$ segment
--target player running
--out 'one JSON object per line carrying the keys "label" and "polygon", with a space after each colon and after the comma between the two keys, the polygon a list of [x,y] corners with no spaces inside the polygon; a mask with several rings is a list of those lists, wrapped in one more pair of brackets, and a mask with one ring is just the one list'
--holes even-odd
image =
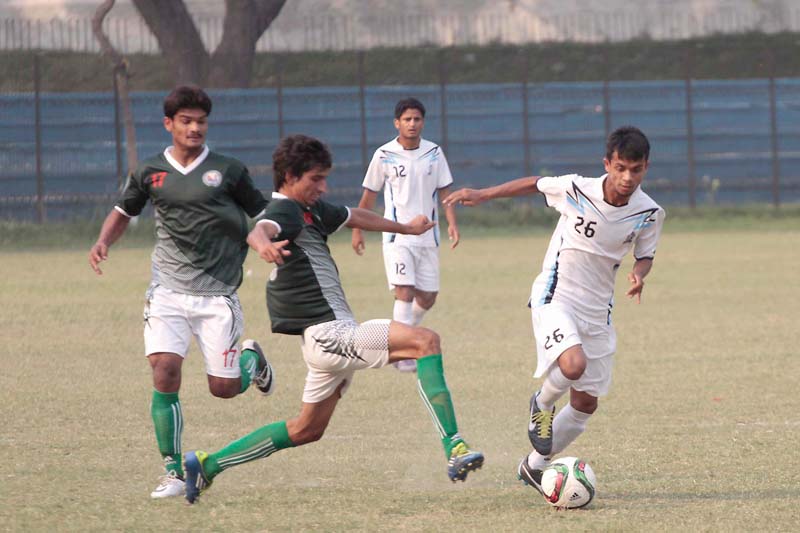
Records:
{"label": "player running", "polygon": [[[664,210],[639,188],[648,168],[650,145],[645,135],[635,127],[623,127],[612,132],[607,140],[604,164],[607,174],[598,178],[587,178],[576,175],[521,178],[481,190],[461,189],[443,200],[446,205],[476,205],[491,199],[543,193],[547,204],[562,214],[546,252],[542,270],[533,283],[529,303],[539,362],[534,377],[544,377],[541,389],[531,397],[528,435],[534,449],[518,466],[518,478],[541,491],[542,470],[554,455],[561,452],[585,430],[587,422],[598,406],[598,398],[608,393],[617,339],[611,321],[615,277],[623,257],[632,249],[635,261],[628,278],[631,285],[626,294],[640,302],[645,278],[650,271],[665,216]],[[570,400],[555,417],[555,402],[569,390]]]}
{"label": "player running", "polygon": [[144,310],[145,353],[152,369],[154,387],[151,406],[156,438],[167,471],[150,497],[159,498],[183,495],[185,485],[181,460],[182,410],[178,395],[181,382],[181,370],[192,336],[196,338],[204,357],[210,393],[216,397],[230,398],[244,392],[253,381],[264,394],[271,393],[274,385],[273,372],[257,342],[245,339],[240,349],[238,342],[244,326],[242,310],[236,292],[242,281],[242,266],[248,250],[246,239],[248,232],[247,216],[256,217],[268,203],[253,183],[246,168],[241,162],[209,150],[205,143],[212,103],[206,93],[197,87],[183,86],[175,89],[164,100],[164,127],[172,136],[173,144],[161,153],[142,162],[129,177],[119,200],[104,222],[97,241],[89,253],[89,263],[97,274],[103,274],[98,264],[107,259],[109,247],[123,235],[132,217],[140,214],[149,199],[155,209],[156,243],[152,255],[152,275]]}
{"label": "player running", "polygon": [[294,418],[266,425],[214,453],[190,452],[185,455],[186,498],[192,504],[224,469],[271,455],[279,450],[311,443],[321,438],[341,397],[350,385],[357,370],[381,367],[400,360],[412,359],[418,362],[418,391],[433,420],[440,437],[448,463],[448,476],[452,481],[465,480],[469,472],[482,467],[484,456],[470,449],[458,432],[454,409],[444,375],[439,335],[432,331],[389,320],[356,321],[346,300],[336,266],[327,244],[328,236],[344,226],[366,230],[421,235],[435,225],[422,214],[404,223],[388,220],[368,210],[332,205],[320,199],[327,189],[326,180],[332,165],[331,153],[319,140],[302,135],[283,138],[273,155],[273,164],[276,194],[247,240],[262,258],[277,265],[268,279],[267,304],[273,332],[300,336],[303,356],[308,369],[300,414]]}

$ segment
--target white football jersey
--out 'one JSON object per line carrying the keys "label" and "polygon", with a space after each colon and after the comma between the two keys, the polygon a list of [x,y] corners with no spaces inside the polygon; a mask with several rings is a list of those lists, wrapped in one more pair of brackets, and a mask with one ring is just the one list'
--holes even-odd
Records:
{"label": "white football jersey", "polygon": [[[442,149],[436,144],[422,138],[418,148],[413,150],[405,150],[396,138],[377,149],[373,156],[362,185],[373,192],[384,190],[385,218],[404,223],[421,214],[428,216],[432,221],[438,221],[438,190],[452,184],[453,179]],[[383,243],[392,242],[412,246],[437,247],[440,241],[438,224],[420,236],[389,233],[383,233]]]}
{"label": "white football jersey", "polygon": [[635,259],[653,258],[665,216],[665,211],[638,187],[625,206],[616,207],[605,202],[603,194],[605,175],[599,178],[588,178],[575,175],[566,175],[559,177],[542,177],[537,182],[538,189],[544,195],[548,206],[555,208],[561,215],[548,247],[542,270],[533,283],[530,304],[533,308],[553,302],[568,305],[582,319],[595,324],[610,324],[615,278],[622,259],[632,247]]}

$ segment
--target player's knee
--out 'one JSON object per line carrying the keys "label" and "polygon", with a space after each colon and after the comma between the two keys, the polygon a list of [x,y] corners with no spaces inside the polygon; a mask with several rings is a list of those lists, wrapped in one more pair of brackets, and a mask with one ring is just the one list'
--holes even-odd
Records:
{"label": "player's knee", "polygon": [[235,397],[240,393],[241,383],[239,379],[217,379],[213,380],[209,379],[209,391],[214,397],[226,399]]}
{"label": "player's knee", "polygon": [[427,328],[418,328],[415,336],[418,350],[420,356],[424,356],[441,353],[441,343],[439,335],[434,331]]}
{"label": "player's knee", "polygon": [[153,380],[156,389],[163,392],[171,392],[175,391],[180,387],[181,379],[181,370],[180,366],[164,363],[157,363],[155,364],[151,364],[153,373]]}
{"label": "player's knee", "polygon": [[431,308],[434,304],[436,300],[437,293],[427,293],[418,291],[416,294],[415,299],[418,305],[426,310]]}
{"label": "player's knee", "polygon": [[587,395],[582,395],[579,397],[570,397],[570,406],[577,411],[590,415],[596,411],[598,407],[598,398]]}
{"label": "player's knee", "polygon": [[570,380],[578,380],[583,374],[587,365],[587,361],[585,356],[582,351],[578,350],[566,352],[560,356],[558,362],[560,370],[565,377]]}

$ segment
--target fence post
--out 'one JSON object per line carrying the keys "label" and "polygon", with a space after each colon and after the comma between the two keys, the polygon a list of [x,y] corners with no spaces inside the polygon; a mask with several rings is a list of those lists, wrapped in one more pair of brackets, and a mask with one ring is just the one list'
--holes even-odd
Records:
{"label": "fence post", "polygon": [[779,143],[777,122],[776,99],[776,84],[775,80],[776,70],[776,63],[774,51],[771,47],[768,48],[769,80],[769,96],[771,139],[772,163],[772,192],[773,204],[776,209],[780,206],[780,174],[779,151]]}
{"label": "fence post", "polygon": [[41,82],[40,53],[34,53],[34,90],[35,96],[34,100],[35,106],[35,159],[36,175],[37,193],[36,197],[37,213],[37,222],[42,225],[45,221],[44,192],[44,186],[42,168],[42,155],[41,110]]}
{"label": "fence post", "polygon": [[610,56],[610,43],[606,42],[603,50],[604,69],[603,67],[604,76],[602,93],[603,95],[603,102],[604,124],[605,138],[608,138],[611,131],[611,120],[610,97],[610,91],[609,70],[611,65]]}
{"label": "fence post", "polygon": [[284,137],[283,101],[283,63],[281,54],[276,53],[274,62],[276,71],[276,80],[277,102],[278,126],[279,140]]}
{"label": "fence post", "polygon": [[528,100],[529,96],[528,83],[530,63],[529,53],[525,47],[523,47],[524,61],[522,87],[522,109],[523,137],[524,169],[526,177],[533,174],[531,161],[530,138],[529,115],[529,104]]}
{"label": "fence post", "polygon": [[118,181],[118,187],[120,191],[123,186],[122,146],[121,131],[121,125],[119,104],[118,67],[116,67],[112,72],[113,84],[114,110],[115,149],[116,163],[116,170]]}
{"label": "fence post", "polygon": [[693,44],[690,40],[686,50],[686,75],[685,82],[686,104],[686,122],[687,144],[688,182],[688,197],[690,209],[694,210],[696,206],[696,184],[695,167],[693,129],[692,75],[693,67]]}
{"label": "fence post", "polygon": [[358,59],[357,64],[358,70],[357,74],[359,86],[360,131],[361,159],[362,161],[362,174],[366,173],[368,167],[367,154],[367,134],[366,117],[365,94],[365,53],[362,49],[357,52]]}
{"label": "fence post", "polygon": [[445,154],[449,154],[448,139],[447,109],[446,96],[447,74],[446,59],[445,55],[447,51],[443,48],[441,48],[439,54],[439,67],[440,89],[441,124],[441,140],[440,144]]}

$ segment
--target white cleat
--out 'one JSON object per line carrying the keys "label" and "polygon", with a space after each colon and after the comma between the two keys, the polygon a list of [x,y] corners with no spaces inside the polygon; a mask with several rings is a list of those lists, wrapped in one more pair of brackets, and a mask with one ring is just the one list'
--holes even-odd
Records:
{"label": "white cleat", "polygon": [[394,363],[393,364],[398,371],[405,372],[416,372],[417,368],[417,364],[416,360],[412,359],[408,359],[406,360],[401,360]]}
{"label": "white cleat", "polygon": [[185,496],[185,482],[177,476],[175,472],[172,471],[159,478],[159,484],[151,494],[151,498],[157,499],[181,496]]}

